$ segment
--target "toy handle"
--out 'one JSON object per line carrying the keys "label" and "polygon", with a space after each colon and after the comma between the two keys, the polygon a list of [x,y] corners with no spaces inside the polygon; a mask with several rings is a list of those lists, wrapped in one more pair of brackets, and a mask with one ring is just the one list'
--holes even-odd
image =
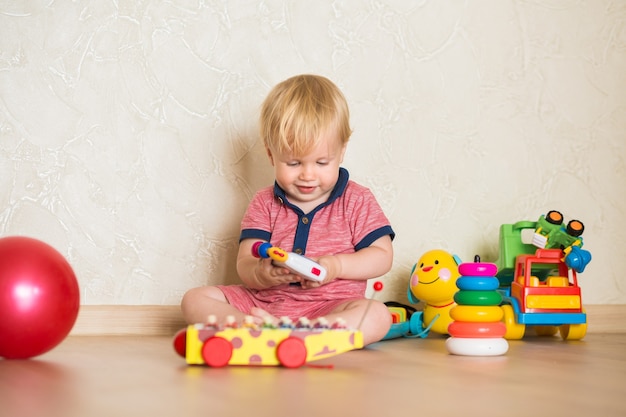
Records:
{"label": "toy handle", "polygon": [[293,253],[291,255],[287,252],[280,248],[272,246],[270,243],[264,242],[259,241],[254,244],[251,249],[253,256],[259,258],[270,258],[274,261],[278,262],[282,264],[287,262],[291,257],[295,257],[300,255]]}
{"label": "toy handle", "polygon": [[512,229],[514,230],[529,229],[535,229],[537,224],[537,222],[525,220],[524,220],[516,222],[512,225]]}

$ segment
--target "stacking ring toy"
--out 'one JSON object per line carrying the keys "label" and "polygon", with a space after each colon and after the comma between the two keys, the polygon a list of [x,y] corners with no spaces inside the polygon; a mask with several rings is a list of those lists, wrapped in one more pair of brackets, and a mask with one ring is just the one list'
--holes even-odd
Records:
{"label": "stacking ring toy", "polygon": [[503,309],[499,306],[481,306],[461,305],[457,305],[450,310],[450,315],[453,320],[467,322],[497,322],[502,320],[503,316]]}
{"label": "stacking ring toy", "polygon": [[496,290],[499,286],[499,281],[496,277],[476,276],[460,276],[456,282],[457,287],[461,290],[476,291],[491,291]]}
{"label": "stacking ring toy", "polygon": [[458,267],[458,271],[461,275],[466,276],[495,276],[497,272],[497,266],[492,263],[484,263],[476,262],[474,263],[463,263]]}
{"label": "stacking ring toy", "polygon": [[502,322],[480,323],[482,322],[469,322],[453,321],[448,328],[448,332],[452,337],[467,338],[502,338],[506,333],[506,325]]}
{"label": "stacking ring toy", "polygon": [[508,350],[508,342],[503,338],[464,338],[450,337],[445,342],[447,350],[452,354],[456,355],[475,356],[496,356],[505,354]]}
{"label": "stacking ring toy", "polygon": [[454,296],[454,300],[457,304],[466,305],[489,306],[496,305],[500,305],[502,298],[501,294],[496,291],[472,291],[462,290],[457,292]]}

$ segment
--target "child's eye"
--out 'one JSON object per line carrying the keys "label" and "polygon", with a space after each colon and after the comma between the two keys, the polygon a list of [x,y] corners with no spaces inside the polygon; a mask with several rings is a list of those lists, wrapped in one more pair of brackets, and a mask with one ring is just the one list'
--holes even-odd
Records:
{"label": "child's eye", "polygon": [[328,161],[318,161],[317,164],[321,166],[325,166],[328,165]]}
{"label": "child's eye", "polygon": [[292,167],[298,166],[300,163],[297,161],[290,161],[286,163],[287,166]]}

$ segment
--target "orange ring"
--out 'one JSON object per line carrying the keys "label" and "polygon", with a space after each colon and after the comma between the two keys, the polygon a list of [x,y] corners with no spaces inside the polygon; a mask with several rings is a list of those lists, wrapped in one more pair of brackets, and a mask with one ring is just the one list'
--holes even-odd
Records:
{"label": "orange ring", "polygon": [[499,322],[503,317],[503,312],[501,306],[481,306],[457,305],[450,310],[450,317],[455,321],[470,322]]}
{"label": "orange ring", "polygon": [[503,322],[471,322],[453,321],[448,328],[448,332],[451,336],[463,338],[489,338],[504,337],[506,331],[506,327]]}

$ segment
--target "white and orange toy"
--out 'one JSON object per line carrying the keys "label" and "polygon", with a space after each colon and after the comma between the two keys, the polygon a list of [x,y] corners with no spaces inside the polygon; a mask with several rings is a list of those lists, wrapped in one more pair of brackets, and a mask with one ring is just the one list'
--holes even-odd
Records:
{"label": "white and orange toy", "polygon": [[276,266],[284,267],[299,275],[307,279],[320,282],[325,279],[327,272],[325,268],[314,261],[304,256],[292,252],[288,252],[278,247],[273,246],[269,243],[259,241],[254,244],[252,248],[252,255],[258,258],[271,258],[273,262]]}

